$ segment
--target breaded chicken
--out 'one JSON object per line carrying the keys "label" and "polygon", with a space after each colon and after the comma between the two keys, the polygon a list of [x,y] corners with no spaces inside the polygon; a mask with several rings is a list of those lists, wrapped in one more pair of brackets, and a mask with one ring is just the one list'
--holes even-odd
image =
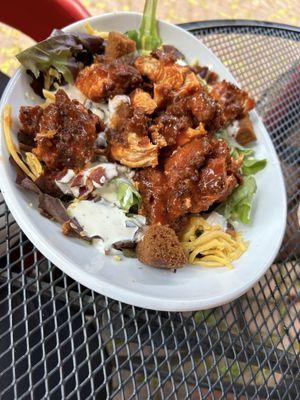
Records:
{"label": "breaded chicken", "polygon": [[147,134],[148,130],[149,119],[140,108],[134,109],[126,102],[121,102],[118,106],[113,116],[108,133],[108,137],[110,154],[113,159],[118,161],[122,164],[132,168],[153,167],[158,164],[158,147],[150,142]]}
{"label": "breaded chicken", "polygon": [[78,88],[85,96],[94,101],[101,101],[99,100],[107,99],[119,94],[127,94],[142,84],[142,78],[140,74],[135,68],[128,64],[117,59],[112,59],[105,57],[100,57],[96,62],[80,71],[76,79],[75,84]]}
{"label": "breaded chicken", "polygon": [[60,89],[55,96],[55,102],[51,104],[44,109],[39,121],[39,131],[35,138],[36,147],[31,151],[37,156],[39,160],[44,162],[48,168],[53,170],[67,168],[82,168],[90,161],[94,153],[94,148],[96,137],[97,126],[99,123],[99,118],[85,108],[82,104],[75,100],[70,100],[65,92]]}
{"label": "breaded chicken", "polygon": [[252,109],[254,109],[255,103],[254,99],[250,98],[248,94],[233,84],[229,82],[223,81],[217,83],[212,86],[212,90],[210,92],[210,96],[214,99],[221,105],[223,114],[225,119],[225,125],[229,125],[233,120],[242,118]]}
{"label": "breaded chicken", "polygon": [[152,114],[156,108],[157,106],[156,102],[153,100],[150,94],[146,92],[141,89],[135,89],[130,95],[131,104],[134,109],[138,108],[142,110],[145,114]]}

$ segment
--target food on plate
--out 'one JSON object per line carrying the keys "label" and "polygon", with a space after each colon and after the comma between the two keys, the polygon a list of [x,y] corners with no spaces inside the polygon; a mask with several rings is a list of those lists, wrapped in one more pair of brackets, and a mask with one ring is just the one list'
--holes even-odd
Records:
{"label": "food on plate", "polygon": [[150,266],[161,268],[180,268],[187,262],[187,258],[183,248],[174,230],[166,225],[150,225],[146,231],[141,240],[137,242],[136,251],[137,255],[140,261]]}
{"label": "food on plate", "polygon": [[[208,267],[225,266],[232,268],[231,262],[239,258],[247,248],[247,243],[242,238],[240,234],[230,227],[223,231],[222,226],[223,224],[227,225],[224,217],[222,222],[222,216],[214,212],[206,219],[199,216],[191,217],[182,234],[182,244],[188,255],[188,261],[192,264],[197,264]],[[216,222],[220,224],[215,224]]]}
{"label": "food on plate", "polygon": [[119,32],[99,32],[86,23],[87,32],[66,33],[56,30],[50,38],[21,53],[18,58],[27,70],[32,88],[41,98],[39,104],[22,106],[19,111],[18,148],[14,143],[11,134],[10,106],[6,106],[4,116],[4,132],[7,146],[17,173],[17,183],[26,189],[35,192],[39,199],[38,208],[43,215],[61,224],[63,234],[91,242],[106,256],[136,256],[141,262],[158,268],[175,269],[183,267],[187,263],[209,267],[229,266],[246,251],[248,244],[239,232],[238,223],[250,224],[252,202],[256,189],[256,181],[253,175],[265,167],[266,160],[257,160],[252,149],[243,146],[256,140],[249,113],[256,103],[247,93],[231,83],[221,79],[207,67],[189,63],[182,52],[159,38],[155,16],[156,1],[147,1],[139,31]]}

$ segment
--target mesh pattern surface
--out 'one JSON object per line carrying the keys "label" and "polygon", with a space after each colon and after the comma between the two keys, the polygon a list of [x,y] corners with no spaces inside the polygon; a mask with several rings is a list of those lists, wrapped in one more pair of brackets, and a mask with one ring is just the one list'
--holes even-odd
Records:
{"label": "mesh pattern surface", "polygon": [[62,273],[39,253],[20,230],[4,202],[0,202],[0,285],[0,383],[1,399],[146,399],[300,399],[299,333],[300,329],[299,272],[299,221],[300,104],[300,32],[264,27],[247,27],[201,28],[201,24],[193,26],[192,32],[219,56],[240,82],[258,101],[258,111],[267,126],[281,161],[288,192],[288,222],[284,241],[275,263],[254,288],[241,298],[225,306],[201,312],[187,313],[173,313],[149,311],[115,301],[95,293],[77,283]]}

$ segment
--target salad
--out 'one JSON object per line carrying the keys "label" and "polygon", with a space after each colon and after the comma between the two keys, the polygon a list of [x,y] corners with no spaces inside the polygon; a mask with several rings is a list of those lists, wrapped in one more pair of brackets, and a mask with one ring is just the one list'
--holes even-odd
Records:
{"label": "salad", "polygon": [[123,257],[137,257],[141,262],[155,267],[175,269],[190,263],[208,267],[231,266],[247,249],[248,244],[238,231],[236,223],[249,224],[251,217],[251,208],[256,189],[255,175],[266,166],[266,160],[258,160],[252,150],[246,146],[257,139],[248,114],[256,103],[247,93],[229,82],[222,80],[206,66],[187,60],[179,50],[159,39],[155,14],[157,1],[146,1],[142,22],[139,31],[117,32],[101,32],[86,23],[86,32],[66,33],[56,29],[49,38],[22,52],[17,57],[28,73],[31,87],[42,99],[34,106],[22,106],[19,111],[18,147],[12,141],[10,107],[6,106],[4,118],[5,140],[17,175],[16,183],[36,193],[39,198],[39,210],[45,216],[61,224],[63,234],[92,243],[104,254],[119,260]]}

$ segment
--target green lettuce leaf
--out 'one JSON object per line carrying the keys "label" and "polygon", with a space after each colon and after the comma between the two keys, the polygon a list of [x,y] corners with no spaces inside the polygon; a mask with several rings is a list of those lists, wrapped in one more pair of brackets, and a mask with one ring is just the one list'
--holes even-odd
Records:
{"label": "green lettuce leaf", "polygon": [[23,51],[16,56],[18,60],[26,69],[31,71],[37,79],[41,71],[42,72],[48,72],[49,68],[52,67],[62,74],[67,83],[73,83],[73,72],[78,68],[76,60],[73,56],[73,52],[82,50],[83,46],[75,40],[73,36],[65,34],[60,35],[51,37]]}
{"label": "green lettuce leaf", "polygon": [[[59,82],[63,80],[68,83],[73,83],[75,77],[81,67],[92,62],[93,55],[103,52],[103,39],[99,37],[85,34],[81,32],[69,34],[59,30],[54,30],[52,36],[23,51],[16,56],[19,62],[23,65],[33,78],[34,81],[32,86],[36,92],[40,95],[46,81],[48,83],[46,88],[49,89],[55,80]],[[58,72],[53,74],[53,70]]]}
{"label": "green lettuce leaf", "polygon": [[157,4],[157,0],[146,0],[141,24],[139,30],[131,30],[126,32],[127,36],[136,42],[137,49],[143,52],[148,52],[157,48],[162,44],[162,41],[158,34],[157,30],[156,11]]}
{"label": "green lettuce leaf", "polygon": [[225,141],[230,148],[230,155],[236,160],[242,153],[243,157],[243,163],[240,172],[246,176],[255,174],[266,167],[267,161],[266,159],[257,159],[253,157],[254,153],[252,149],[243,148],[232,138],[228,134],[225,130],[223,130],[216,133],[216,137]]}
{"label": "green lettuce leaf", "polygon": [[139,206],[141,201],[141,197],[139,193],[133,185],[129,182],[125,180],[121,179],[115,179],[114,182],[116,186],[117,190],[117,199],[119,203],[120,208],[122,208],[125,213],[126,213],[130,212],[128,211],[137,212]]}
{"label": "green lettuce leaf", "polygon": [[266,167],[267,161],[266,159],[262,159],[260,160],[253,158],[249,158],[245,157],[243,161],[243,166],[242,164],[241,170],[243,175],[251,175],[255,174],[264,168]]}
{"label": "green lettuce leaf", "polygon": [[252,176],[246,176],[243,183],[234,190],[227,200],[218,207],[217,208],[217,212],[221,213],[226,219],[233,220],[238,220],[247,225],[250,221],[250,216],[252,204],[253,197],[255,193],[257,188],[255,178]]}

